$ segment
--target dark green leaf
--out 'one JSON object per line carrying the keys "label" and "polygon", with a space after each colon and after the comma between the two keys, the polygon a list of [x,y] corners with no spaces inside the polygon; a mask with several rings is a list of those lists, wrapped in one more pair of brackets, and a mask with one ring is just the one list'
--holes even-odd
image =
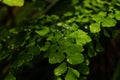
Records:
{"label": "dark green leaf", "polygon": [[83,64],[84,65],[80,65],[78,68],[80,72],[84,75],[88,75],[90,72],[89,71],[89,67],[88,66]]}

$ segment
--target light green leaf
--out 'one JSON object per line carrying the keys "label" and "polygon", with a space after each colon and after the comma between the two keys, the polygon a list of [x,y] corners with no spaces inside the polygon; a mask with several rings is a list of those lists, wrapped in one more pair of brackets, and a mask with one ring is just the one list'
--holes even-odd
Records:
{"label": "light green leaf", "polygon": [[111,18],[107,17],[106,19],[105,17],[102,23],[102,26],[105,27],[111,27],[116,26],[116,22],[117,24],[116,20],[115,20]]}
{"label": "light green leaf", "polygon": [[90,24],[90,31],[93,33],[97,33],[101,31],[100,27],[100,23],[94,23]]}
{"label": "light green leaf", "polygon": [[0,50],[1,50],[3,45],[0,43]]}
{"label": "light green leaf", "polygon": [[78,30],[70,34],[70,38],[75,38],[76,40],[76,44],[78,45],[82,45],[82,46],[89,42],[91,42],[91,40],[90,36],[86,35],[88,34],[82,30]]}
{"label": "light green leaf", "polygon": [[12,72],[9,72],[7,76],[6,75],[5,80],[16,80],[16,79]]}
{"label": "light green leaf", "polygon": [[69,69],[68,70],[68,71],[65,77],[65,80],[78,80],[73,72]]}
{"label": "light green leaf", "polygon": [[56,68],[55,68],[54,72],[55,76],[59,76],[63,74],[67,71],[67,66],[65,62],[64,62],[61,64]]}
{"label": "light green leaf", "polygon": [[108,16],[110,18],[114,18],[115,16],[115,14],[113,13],[109,13]]}
{"label": "light green leaf", "polygon": [[116,19],[119,20],[120,20],[120,11],[116,11],[115,16]]}
{"label": "light green leaf", "polygon": [[10,6],[19,6],[20,7],[24,5],[24,0],[3,0],[2,2],[7,5]]}
{"label": "light green leaf", "polygon": [[49,31],[49,28],[48,27],[44,27],[40,30],[38,30],[35,32],[41,36],[45,36]]}
{"label": "light green leaf", "polygon": [[52,64],[60,63],[65,59],[65,55],[62,53],[51,53],[49,57],[49,63]]}
{"label": "light green leaf", "polygon": [[107,13],[107,12],[100,11],[98,14],[100,16],[101,16],[105,17]]}
{"label": "light green leaf", "polygon": [[84,60],[84,56],[80,53],[74,53],[70,54],[67,54],[67,62],[74,65],[82,63]]}
{"label": "light green leaf", "polygon": [[99,23],[103,21],[104,17],[99,15],[94,15],[93,14],[92,19],[98,23]]}

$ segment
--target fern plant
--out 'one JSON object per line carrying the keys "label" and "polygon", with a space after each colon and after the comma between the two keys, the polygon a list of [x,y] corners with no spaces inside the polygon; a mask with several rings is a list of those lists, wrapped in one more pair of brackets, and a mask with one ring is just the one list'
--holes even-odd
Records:
{"label": "fern plant", "polygon": [[[7,71],[2,71],[2,75],[4,76],[5,74],[4,80],[15,80],[19,79],[15,76],[17,70],[20,70],[22,66],[32,64],[32,60],[38,56],[42,55],[41,59],[48,59],[49,64],[54,64],[56,65],[53,71],[55,80],[87,80],[87,74],[88,76],[90,72],[89,70],[90,58],[95,56],[100,52],[104,51],[104,48],[101,43],[100,39],[100,35],[107,36],[105,37],[110,37],[110,33],[106,30],[111,27],[115,27],[118,22],[119,22],[120,18],[120,12],[118,7],[120,7],[120,1],[118,0],[112,1],[104,0],[83,0],[85,1],[73,0],[67,2],[71,3],[67,6],[67,10],[58,13],[53,11],[49,15],[49,10],[51,10],[55,5],[53,7],[53,3],[56,4],[60,4],[58,3],[62,1],[55,0],[51,1],[50,2],[47,8],[43,6],[47,3],[44,1],[39,1],[35,0],[28,2],[30,1],[25,1],[26,4],[23,7],[24,1],[25,0],[17,0],[11,1],[7,0],[3,0],[2,3],[6,4],[9,6],[22,6],[19,13],[15,15],[14,20],[15,18],[15,24],[13,28],[11,24],[10,27],[1,27],[0,32],[0,64],[4,64],[4,61],[8,63],[5,68],[2,69]],[[59,9],[66,3],[62,4],[62,2],[58,8]],[[37,4],[37,2],[44,4],[42,6]],[[37,12],[33,15],[33,16],[31,14],[35,11]],[[29,14],[25,12],[27,11],[32,12]],[[35,8],[29,9],[34,6],[35,4]],[[30,14],[32,17],[28,18]],[[55,11],[59,11],[60,10],[55,10]]]}

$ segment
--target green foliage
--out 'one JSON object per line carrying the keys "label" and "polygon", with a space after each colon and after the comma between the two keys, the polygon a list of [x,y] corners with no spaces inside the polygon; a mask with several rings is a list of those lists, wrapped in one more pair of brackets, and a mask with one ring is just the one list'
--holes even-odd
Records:
{"label": "green foliage", "polygon": [[3,0],[2,2],[7,5],[12,6],[19,6],[20,7],[24,5],[24,0],[12,0],[14,1],[8,0]]}
{"label": "green foliage", "polygon": [[[25,6],[29,6],[25,9],[24,8],[26,7],[21,8],[21,15],[20,16],[16,14],[14,18],[15,20],[19,20],[14,25],[5,25],[8,27],[4,27],[4,24],[0,29],[0,62],[4,63],[4,60],[10,62],[10,70],[8,74],[5,78],[5,80],[17,80],[17,77],[14,76],[13,72],[15,73],[16,71],[21,69],[21,67],[30,64],[28,63],[33,64],[32,61],[37,57],[41,59],[48,59],[48,62],[54,66],[54,71],[55,79],[58,80],[87,80],[86,77],[90,73],[89,70],[90,58],[97,55],[97,53],[104,51],[104,46],[103,48],[102,43],[99,39],[100,35],[110,37],[110,35],[107,30],[106,27],[110,28],[111,27],[115,27],[118,22],[120,19],[120,13],[119,9],[114,6],[119,6],[120,8],[120,2],[119,0],[115,2],[109,2],[105,0],[85,0],[81,1],[77,0],[71,0],[70,4],[67,4],[67,8],[70,7],[70,9],[68,9],[62,12],[59,12],[59,10],[57,10],[60,14],[56,13],[53,13],[57,11],[54,11],[55,10],[46,13],[46,10],[50,8],[51,4],[47,9],[44,10],[44,5],[36,6],[34,6],[38,3],[44,3],[45,5],[45,2],[40,2],[36,0],[32,0],[34,1],[30,1],[30,3],[26,1],[26,2]],[[12,1],[8,0],[1,1],[9,6],[23,6],[24,2],[24,0],[16,0]],[[26,10],[30,10],[32,11],[30,11],[32,15],[26,15]],[[52,5],[56,0],[50,2]],[[36,7],[31,10],[29,7]],[[65,3],[60,3],[61,6]],[[34,14],[35,12],[40,14]],[[34,16],[38,16],[35,19]],[[59,1],[58,3],[55,4],[59,4]],[[24,16],[24,19],[20,19],[23,18]],[[54,65],[57,65],[57,67],[55,66]],[[22,12],[23,9],[23,14]],[[78,67],[75,66],[80,66]]]}

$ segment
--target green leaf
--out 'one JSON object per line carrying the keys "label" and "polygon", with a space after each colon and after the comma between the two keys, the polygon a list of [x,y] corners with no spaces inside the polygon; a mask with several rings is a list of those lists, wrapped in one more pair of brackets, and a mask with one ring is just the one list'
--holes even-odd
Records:
{"label": "green leaf", "polygon": [[55,32],[54,37],[55,41],[57,41],[62,37],[62,33],[60,31],[56,31],[58,32]]}
{"label": "green leaf", "polygon": [[115,16],[116,19],[119,20],[120,20],[120,11],[116,11]]}
{"label": "green leaf", "polygon": [[74,4],[76,4],[80,1],[78,0],[72,0],[73,5]]}
{"label": "green leaf", "polygon": [[49,63],[52,64],[60,63],[65,59],[65,55],[62,53],[51,53],[49,57]]}
{"label": "green leaf", "polygon": [[90,25],[90,31],[93,33],[97,33],[101,31],[100,26],[100,24],[98,23],[93,23],[91,24]]}
{"label": "green leaf", "polygon": [[96,51],[99,52],[103,52],[104,50],[104,49],[100,42],[97,42],[96,45]]}
{"label": "green leaf", "polygon": [[106,37],[110,38],[111,35],[109,33],[106,29],[103,29],[103,33]]}
{"label": "green leaf", "polygon": [[73,23],[71,27],[70,28],[71,31],[74,31],[78,29],[78,25],[74,23]]}
{"label": "green leaf", "polygon": [[18,34],[18,31],[14,28],[13,28],[9,30],[9,32],[14,34]]}
{"label": "green leaf", "polygon": [[108,16],[110,18],[114,18],[115,16],[115,14],[113,13],[109,13]]}
{"label": "green leaf", "polygon": [[97,54],[93,46],[95,46],[91,43],[89,43],[88,46],[88,56],[91,57],[98,55]]}
{"label": "green leaf", "polygon": [[3,0],[2,2],[7,5],[10,6],[19,6],[20,7],[24,5],[24,0]]}
{"label": "green leaf", "polygon": [[16,80],[16,79],[12,72],[9,72],[7,76],[6,75],[5,80]]}
{"label": "green leaf", "polygon": [[69,46],[69,43],[66,47],[66,52],[69,53],[74,53],[72,52],[76,53],[74,52],[79,53],[84,51],[84,49],[81,45],[71,44]]}
{"label": "green leaf", "polygon": [[105,17],[107,13],[107,12],[100,11],[98,14],[100,16],[101,16]]}
{"label": "green leaf", "polygon": [[78,70],[84,75],[89,75],[90,71],[89,72],[89,67],[86,65],[83,64],[79,66]]}
{"label": "green leaf", "polygon": [[49,28],[48,27],[44,27],[40,30],[34,31],[41,36],[45,36],[49,31]]}
{"label": "green leaf", "polygon": [[69,69],[68,70],[68,71],[65,77],[65,80],[77,80],[77,78],[73,72]]}
{"label": "green leaf", "polygon": [[82,63],[84,60],[84,56],[80,53],[74,53],[70,54],[67,54],[67,62],[74,65]]}
{"label": "green leaf", "polygon": [[98,23],[99,23],[103,21],[104,17],[99,15],[94,15],[93,14],[92,19]]}
{"label": "green leaf", "polygon": [[62,78],[60,77],[58,77],[54,80],[62,80]]}
{"label": "green leaf", "polygon": [[106,19],[105,17],[102,23],[102,26],[105,27],[111,27],[116,26],[116,22],[117,24],[116,20],[115,20],[111,18],[107,17]]}
{"label": "green leaf", "polygon": [[55,68],[54,72],[55,76],[60,76],[64,74],[67,70],[67,66],[65,62],[64,62],[61,64],[56,68]]}
{"label": "green leaf", "polygon": [[68,17],[73,15],[73,13],[72,12],[68,12],[63,15],[66,17]]}
{"label": "green leaf", "polygon": [[78,70],[74,69],[69,67],[68,69],[78,78],[80,77],[80,74]]}
{"label": "green leaf", "polygon": [[82,30],[78,30],[70,34],[70,38],[75,38],[76,40],[76,44],[78,45],[82,45],[82,46],[89,42],[91,42],[91,40],[90,36],[86,35],[88,34]]}

